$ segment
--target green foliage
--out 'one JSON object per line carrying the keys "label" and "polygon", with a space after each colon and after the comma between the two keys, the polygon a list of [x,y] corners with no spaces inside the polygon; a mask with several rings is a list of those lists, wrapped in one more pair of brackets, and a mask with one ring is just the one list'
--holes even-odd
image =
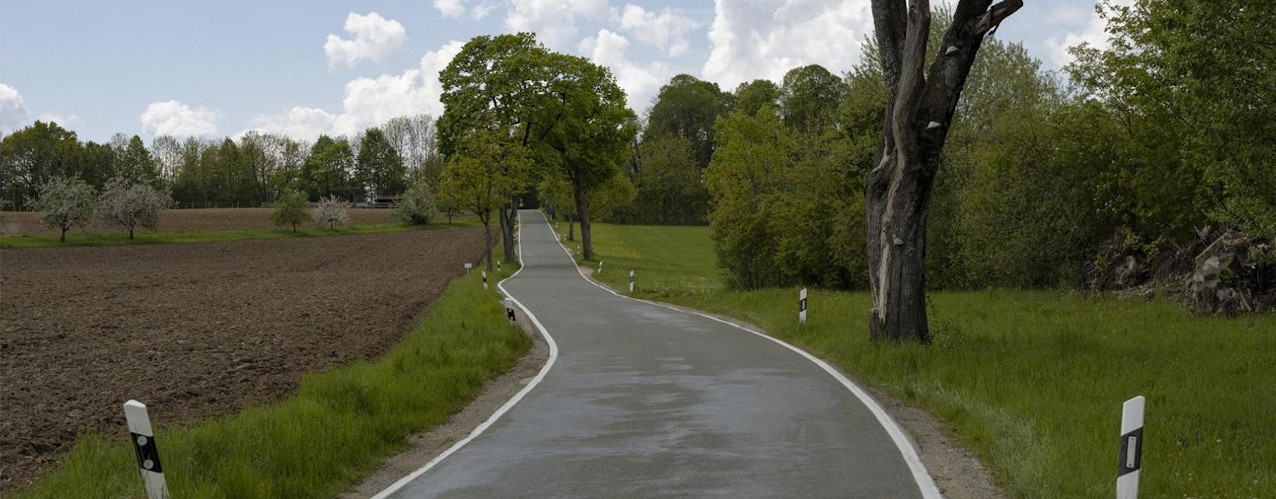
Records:
{"label": "green foliage", "polygon": [[1067,68],[1087,99],[1101,103],[1124,140],[1114,186],[1121,194],[1122,214],[1133,228],[1144,234],[1191,237],[1192,229],[1207,222],[1239,227],[1259,236],[1276,237],[1276,147],[1276,125],[1271,118],[1276,111],[1276,75],[1270,70],[1276,62],[1276,47],[1264,40],[1276,39],[1276,5],[1259,0],[1204,1],[1200,0],[1140,1],[1130,6],[1104,4],[1100,10],[1114,36],[1109,49],[1083,47],[1075,51],[1078,60]]}
{"label": "green foliage", "polygon": [[[403,342],[377,360],[352,362],[330,370],[305,375],[297,392],[286,400],[187,426],[157,426],[156,440],[163,453],[165,474],[173,497],[228,498],[324,498],[336,496],[376,470],[386,457],[409,447],[409,436],[441,424],[480,394],[485,382],[511,369],[533,344],[531,337],[507,323],[496,290],[483,290],[476,274],[453,281],[421,325],[405,335]],[[80,438],[73,450],[32,487],[14,495],[20,498],[111,498],[144,496],[133,450],[125,440],[107,441],[95,434]],[[496,279],[505,278],[512,271],[509,265]]]}
{"label": "green foliage", "polygon": [[642,170],[634,176],[638,188],[634,203],[619,214],[618,218],[628,223],[683,224],[702,224],[706,222],[708,207],[708,192],[702,181],[701,169],[697,166],[692,151],[692,142],[683,138],[667,137],[663,138],[645,138],[639,148]]}
{"label": "green foliage", "polygon": [[335,140],[325,135],[321,135],[312,147],[309,155],[302,165],[301,184],[304,190],[309,192],[311,202],[331,195],[344,199],[355,199],[361,195],[353,177],[356,161],[353,151],[346,139]]}
{"label": "green foliage", "polygon": [[104,188],[98,205],[101,217],[107,224],[118,224],[128,229],[129,239],[134,239],[134,231],[138,227],[154,230],[158,227],[161,211],[173,207],[173,201],[167,192],[162,192],[147,184],[138,183],[121,176],[108,181]]}
{"label": "green foliage", "polygon": [[406,188],[406,177],[407,173],[403,160],[379,128],[368,128],[364,134],[357,157],[355,168],[355,182],[358,187],[360,198],[372,196],[389,196],[401,194]]}
{"label": "green foliage", "polygon": [[37,191],[38,197],[32,205],[36,210],[42,212],[41,223],[46,227],[60,229],[60,242],[65,242],[66,232],[73,227],[83,227],[91,220],[96,209],[96,196],[93,188],[77,177],[54,177],[40,185]]}
{"label": "green foliage", "polygon": [[[1148,440],[1144,455],[1143,493],[1151,497],[1265,497],[1276,485],[1276,447],[1268,444],[1276,439],[1276,391],[1271,383],[1276,367],[1268,358],[1276,343],[1276,316],[1199,319],[1172,303],[1053,291],[993,291],[931,294],[936,346],[872,344],[864,321],[871,301],[865,293],[814,291],[809,298],[809,320],[802,326],[796,320],[797,289],[782,288],[743,292],[731,291],[714,277],[713,251],[704,227],[597,226],[598,255],[610,269],[638,269],[637,297],[664,300],[741,320],[802,348],[848,372],[858,381],[923,408],[952,427],[956,439],[973,450],[994,474],[1009,497],[1110,498],[1115,479],[1111,462],[1121,402],[1137,394],[1149,398]],[[615,289],[626,289],[628,272],[604,272],[595,276]]]}
{"label": "green foliage", "polygon": [[65,129],[52,122],[37,121],[33,124],[7,136],[0,143],[0,183],[5,199],[16,209],[28,209],[39,196],[39,188],[56,177],[76,177],[79,172],[76,167],[81,155],[81,147],[74,132]]}
{"label": "green foliage", "polygon": [[291,226],[293,232],[296,232],[298,224],[309,221],[311,216],[308,207],[308,198],[305,192],[290,190],[285,191],[278,201],[276,207],[271,216],[272,223],[278,227]]}
{"label": "green foliage", "polygon": [[792,69],[784,76],[781,91],[779,108],[785,125],[802,132],[820,131],[829,126],[835,119],[838,107],[847,96],[848,89],[846,83],[821,66],[813,64]]}
{"label": "green foliage", "polygon": [[772,81],[763,79],[757,79],[750,82],[742,82],[736,89],[733,97],[735,102],[732,110],[742,112],[750,116],[755,115],[765,106],[778,107],[780,102],[781,92],[780,88]]}
{"label": "green foliage", "polygon": [[[648,115],[646,128],[643,134],[643,142],[673,138],[689,141],[693,157],[698,170],[708,166],[717,143],[715,136],[715,120],[726,115],[730,106],[732,96],[720,90],[716,83],[701,80],[689,75],[681,74],[674,77],[661,88]],[[644,157],[643,169],[647,168]]]}
{"label": "green foliage", "polygon": [[395,208],[397,217],[405,223],[413,225],[427,225],[439,209],[433,192],[428,181],[422,180],[414,184],[403,193]]}

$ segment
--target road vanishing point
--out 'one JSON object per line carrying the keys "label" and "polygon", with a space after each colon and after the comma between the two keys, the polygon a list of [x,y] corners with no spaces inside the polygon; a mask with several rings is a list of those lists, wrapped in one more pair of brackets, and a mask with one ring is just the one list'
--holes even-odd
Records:
{"label": "road vanishing point", "polygon": [[501,286],[535,321],[552,346],[550,364],[525,389],[465,441],[376,496],[387,498],[790,498],[940,498],[934,484],[894,422],[858,388],[812,358],[767,337],[703,316],[617,295],[583,278],[539,211],[523,210],[520,214],[520,249],[524,268]]}

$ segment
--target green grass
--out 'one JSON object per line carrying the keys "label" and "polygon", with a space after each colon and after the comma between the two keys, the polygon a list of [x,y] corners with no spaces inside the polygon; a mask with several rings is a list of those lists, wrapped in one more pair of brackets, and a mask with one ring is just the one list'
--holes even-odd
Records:
{"label": "green grass", "polygon": [[955,436],[982,457],[1012,498],[1108,498],[1114,494],[1121,403],[1135,394],[1148,398],[1142,478],[1142,498],[1276,498],[1276,315],[1223,318],[1194,318],[1177,304],[1071,292],[1002,290],[931,293],[930,301],[934,346],[873,344],[868,340],[867,321],[870,298],[866,293],[814,291],[809,300],[809,323],[797,324],[797,289],[731,292],[714,280],[713,251],[707,228],[594,225],[595,256],[605,262],[601,279],[617,289],[627,289],[628,267],[637,269],[637,296],[681,304],[746,321],[835,364],[861,381],[923,408],[953,425]]}
{"label": "green grass", "polygon": [[[313,498],[333,497],[376,469],[385,457],[408,447],[407,436],[442,423],[478,395],[485,381],[509,370],[531,347],[532,339],[507,321],[495,287],[484,292],[478,272],[454,281],[420,327],[406,335],[403,341],[379,360],[354,362],[328,371],[304,375],[298,392],[284,401],[186,427],[157,429],[157,444],[172,496],[182,498]],[[126,440],[108,441],[97,435],[84,435],[56,469],[43,476],[35,485],[14,495],[19,498],[100,498],[145,497],[132,449]],[[516,269],[508,265],[495,278],[505,278]],[[153,415],[164,407],[150,407]]]}
{"label": "green grass", "polygon": [[125,231],[99,232],[69,231],[65,242],[59,242],[59,235],[17,235],[0,237],[0,248],[68,247],[73,246],[110,246],[140,244],[196,243],[258,239],[270,239],[300,237],[321,237],[347,235],[393,233],[420,230],[431,230],[452,227],[482,227],[477,217],[457,217],[453,223],[434,223],[416,226],[397,223],[345,226],[332,229],[312,227],[299,229],[295,232],[287,229],[222,231],[177,231],[135,232],[135,239],[129,239]]}

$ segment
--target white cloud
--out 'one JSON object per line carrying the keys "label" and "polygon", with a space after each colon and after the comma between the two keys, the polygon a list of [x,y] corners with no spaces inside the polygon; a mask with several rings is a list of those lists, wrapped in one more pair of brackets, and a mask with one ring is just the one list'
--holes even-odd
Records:
{"label": "white cloud", "polygon": [[715,18],[709,32],[711,52],[703,70],[704,77],[730,89],[747,80],[764,78],[779,82],[788,70],[806,64],[819,64],[835,74],[849,70],[860,58],[862,42],[866,34],[872,33],[872,19],[868,0],[715,0]]}
{"label": "white cloud", "polygon": [[375,12],[363,15],[351,12],[344,23],[344,30],[354,36],[352,39],[345,39],[333,34],[328,35],[324,47],[330,69],[340,66],[352,66],[362,60],[382,60],[403,44],[406,39],[406,31],[398,21],[385,19]]}
{"label": "white cloud", "polygon": [[7,131],[15,129],[20,127],[26,123],[28,112],[23,100],[21,96],[17,90],[7,85],[0,83],[0,130]]}
{"label": "white cloud", "polygon": [[552,49],[561,51],[570,49],[577,35],[577,19],[591,20],[604,18],[608,15],[607,0],[508,0],[509,7],[505,20],[506,27],[513,31],[536,33],[539,40]]}
{"label": "white cloud", "polygon": [[465,15],[466,9],[464,0],[434,0],[433,5],[444,17],[453,18],[459,18]]}
{"label": "white cloud", "polygon": [[600,29],[597,35],[585,38],[578,45],[579,50],[597,64],[609,67],[616,78],[618,84],[626,93],[629,107],[639,113],[643,113],[658,92],[661,85],[673,76],[674,70],[669,64],[662,62],[654,62],[643,64],[632,62],[625,57],[631,43],[623,36],[606,29]]}
{"label": "white cloud", "polygon": [[640,6],[627,4],[622,11],[616,13],[619,25],[639,42],[659,48],[672,58],[685,54],[690,45],[686,34],[700,27],[701,23],[668,8],[661,13],[646,10]]}
{"label": "white cloud", "polygon": [[450,41],[438,50],[429,52],[421,59],[419,67],[411,68],[397,75],[388,74],[373,78],[361,77],[350,81],[346,84],[341,113],[333,114],[320,109],[296,107],[280,113],[258,116],[252,120],[253,129],[265,132],[284,134],[299,140],[312,140],[320,134],[347,135],[352,136],[369,127],[378,126],[394,117],[427,113],[438,117],[444,108],[439,99],[443,90],[437,76],[463,47],[464,42]]}
{"label": "white cloud", "polygon": [[[320,109],[301,107],[293,107],[293,108],[278,114],[258,116],[252,120],[252,126],[249,130],[256,130],[262,132],[285,135],[298,140],[311,141],[317,139],[319,135],[331,132],[336,116]],[[238,134],[243,135],[247,130]]]}
{"label": "white cloud", "polygon": [[217,133],[216,121],[218,116],[217,112],[202,106],[194,108],[186,104],[173,100],[161,102],[154,102],[148,105],[140,117],[144,131],[156,136],[163,135],[171,135],[180,137],[213,135]]}
{"label": "white cloud", "polygon": [[[1087,42],[1092,48],[1106,49],[1110,42],[1110,36],[1106,31],[1107,23],[1094,9],[1094,4],[1087,6],[1091,11],[1088,22],[1080,32],[1074,31],[1067,32],[1061,41],[1058,37],[1049,37],[1044,40],[1044,45],[1052,63],[1057,67],[1062,67],[1072,62],[1074,58],[1067,50]],[[1133,0],[1112,0],[1111,4],[1123,6],[1133,5]],[[1083,7],[1079,5],[1073,9],[1078,11]]]}

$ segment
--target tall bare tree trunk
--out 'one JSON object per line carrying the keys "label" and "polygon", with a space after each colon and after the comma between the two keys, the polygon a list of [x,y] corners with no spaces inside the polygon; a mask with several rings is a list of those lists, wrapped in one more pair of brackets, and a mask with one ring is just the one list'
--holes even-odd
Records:
{"label": "tall bare tree trunk", "polygon": [[585,260],[593,260],[591,229],[588,213],[589,206],[588,193],[577,183],[574,187],[575,197],[577,208],[577,214],[580,222],[581,230],[581,236],[582,258]]}
{"label": "tall bare tree trunk", "polygon": [[500,207],[500,227],[502,232],[503,252],[505,261],[514,261],[516,257],[515,252],[514,230],[515,216],[517,208],[517,200],[516,196],[510,196],[509,205]]}
{"label": "tall bare tree trunk", "polygon": [[886,119],[876,167],[870,172],[866,186],[866,239],[872,301],[870,316],[870,335],[873,340],[930,341],[925,303],[926,275],[925,259],[926,223],[934,181],[940,162],[940,156],[963,86],[985,35],[1022,6],[1022,0],[1005,0],[993,6],[991,0],[961,0],[928,75],[924,71],[930,23],[929,0],[899,0],[871,0],[874,23],[888,99]]}

